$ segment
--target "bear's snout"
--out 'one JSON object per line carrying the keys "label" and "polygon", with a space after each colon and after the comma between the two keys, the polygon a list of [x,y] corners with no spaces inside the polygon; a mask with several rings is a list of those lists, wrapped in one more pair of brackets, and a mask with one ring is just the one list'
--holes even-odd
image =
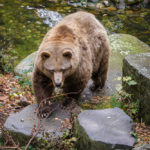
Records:
{"label": "bear's snout", "polygon": [[62,87],[63,83],[63,73],[61,72],[54,72],[54,83],[56,87]]}

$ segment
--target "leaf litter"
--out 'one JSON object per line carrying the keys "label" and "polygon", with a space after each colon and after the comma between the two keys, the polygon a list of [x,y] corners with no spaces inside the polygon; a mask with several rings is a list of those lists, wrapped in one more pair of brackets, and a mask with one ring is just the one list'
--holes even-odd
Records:
{"label": "leaf litter", "polygon": [[20,79],[16,79],[12,73],[8,74],[2,75],[0,77],[0,132],[2,132],[3,125],[6,119],[10,114],[15,113],[19,111],[26,106],[30,104],[36,103],[35,102],[35,98],[31,89],[29,86],[25,85],[22,88],[22,84],[21,86],[18,81]]}

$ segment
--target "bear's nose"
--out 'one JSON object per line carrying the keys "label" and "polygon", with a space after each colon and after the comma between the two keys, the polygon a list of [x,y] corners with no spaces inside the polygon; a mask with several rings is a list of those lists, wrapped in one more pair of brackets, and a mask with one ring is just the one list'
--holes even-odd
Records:
{"label": "bear's nose", "polygon": [[56,87],[60,87],[61,85],[61,83],[56,83]]}

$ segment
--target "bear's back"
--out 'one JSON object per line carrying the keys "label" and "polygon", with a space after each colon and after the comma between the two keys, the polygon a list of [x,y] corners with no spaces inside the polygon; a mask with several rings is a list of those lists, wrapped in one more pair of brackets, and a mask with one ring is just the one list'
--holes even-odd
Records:
{"label": "bear's back", "polygon": [[[93,36],[93,32],[99,32],[100,30],[104,31],[105,30],[102,24],[97,20],[93,14],[91,14],[86,12],[81,11],[74,13],[65,17],[58,25],[59,27],[62,24],[68,25],[68,27],[72,28],[74,32],[79,32],[82,34],[86,34],[86,36],[92,34]],[[78,31],[77,30],[78,28]]]}

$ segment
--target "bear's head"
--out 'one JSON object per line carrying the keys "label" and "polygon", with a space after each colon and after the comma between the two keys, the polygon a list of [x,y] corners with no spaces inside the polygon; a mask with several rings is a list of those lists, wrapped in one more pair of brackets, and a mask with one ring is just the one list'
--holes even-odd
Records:
{"label": "bear's head", "polygon": [[64,83],[65,78],[72,75],[76,70],[79,64],[79,59],[80,55],[79,54],[79,50],[74,45],[70,43],[60,42],[54,42],[50,43],[46,43],[46,44],[42,50],[43,51],[40,51],[38,60],[40,60],[38,66],[43,73],[52,80],[54,86],[57,87],[62,87]]}

